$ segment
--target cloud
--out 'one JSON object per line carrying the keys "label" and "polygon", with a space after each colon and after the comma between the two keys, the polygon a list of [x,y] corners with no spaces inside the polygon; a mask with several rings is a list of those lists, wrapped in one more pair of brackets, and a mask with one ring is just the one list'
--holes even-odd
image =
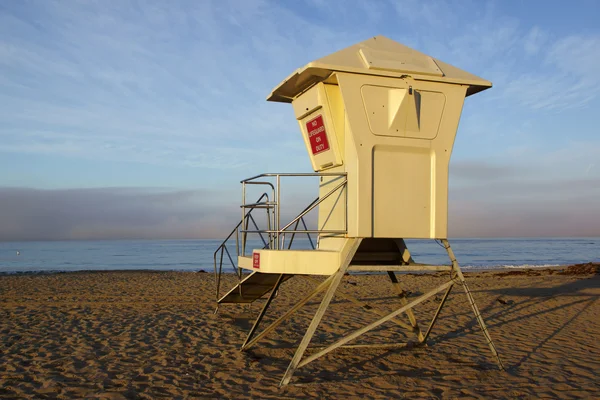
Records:
{"label": "cloud", "polygon": [[421,2],[411,0],[396,3],[396,9],[399,16],[410,23],[412,28],[418,30],[416,45],[423,51],[444,61],[491,80],[496,88],[484,96],[488,101],[493,102],[495,111],[499,107],[509,109],[520,106],[532,111],[566,110],[588,106],[600,96],[600,77],[593,68],[600,62],[600,37],[595,32],[571,33],[561,36],[544,26],[531,25],[525,16],[516,16],[496,2],[464,2],[454,3],[446,1]]}
{"label": "cloud", "polygon": [[399,2],[392,2],[399,17],[413,24],[437,27],[442,27],[447,28],[457,21],[458,17],[453,6],[447,1],[424,2],[417,0],[406,0]]}
{"label": "cloud", "polygon": [[[594,66],[600,63],[600,36],[594,35],[587,36],[577,35],[572,35],[539,44],[534,49],[542,55],[543,62],[539,67],[529,71],[523,71],[505,85],[504,94],[507,98],[513,98],[522,105],[535,110],[557,110],[562,111],[587,106],[600,95],[600,78]],[[549,36],[538,30],[536,36]]]}
{"label": "cloud", "polygon": [[[474,237],[503,237],[548,236],[564,237],[571,236],[600,236],[600,176],[576,178],[549,176],[542,181],[535,175],[520,174],[518,168],[500,169],[481,163],[477,168],[480,172],[473,175],[468,174],[455,185],[451,185],[449,196],[449,228],[451,236]],[[452,177],[451,182],[457,181]]]}
{"label": "cloud", "polygon": [[[130,2],[77,3],[46,2],[36,4],[34,17],[19,9],[1,15],[3,38],[0,42],[2,72],[10,74],[12,79],[0,79],[3,90],[0,100],[5,105],[0,112],[0,120],[7,129],[0,130],[3,145],[1,151],[19,153],[45,153],[111,161],[116,157],[143,163],[157,163],[212,169],[248,166],[252,162],[248,154],[264,153],[261,141],[268,140],[274,150],[287,141],[279,139],[282,131],[297,135],[291,110],[262,105],[264,98],[272,87],[298,66],[279,56],[297,45],[292,37],[271,34],[286,28],[277,19],[282,16],[292,25],[303,25],[311,32],[316,31],[289,12],[278,8],[278,16],[263,2],[246,2],[239,4],[196,2],[166,6],[161,2],[148,2],[141,8]],[[54,135],[56,143],[67,135],[70,141],[48,145],[40,132]],[[246,30],[248,40],[240,41],[238,34]],[[265,20],[259,28],[255,20]],[[278,69],[283,64],[288,68]]]}
{"label": "cloud", "polygon": [[600,150],[600,146],[597,142],[574,143],[557,150],[541,154],[534,149],[525,149],[514,157],[502,156],[486,160],[477,159],[452,162],[450,169],[449,209],[449,236],[470,237],[600,236],[600,171],[594,167]]}
{"label": "cloud", "polygon": [[[526,195],[522,192],[505,192],[500,194],[504,201],[493,202],[476,196],[472,198],[459,200],[451,194],[451,199],[449,209],[449,233],[451,237],[569,237],[573,236],[586,237],[600,237],[600,206],[597,200],[598,196],[597,192],[580,195],[572,194],[563,198],[558,198],[552,195],[545,199],[538,196],[542,193],[553,193],[564,189],[561,184],[570,187],[569,182],[563,182],[553,185],[551,190],[548,186],[535,195],[530,192]],[[517,188],[511,187],[506,190],[531,190],[523,187]],[[516,197],[510,201],[506,201],[505,197],[510,197],[510,193]],[[527,197],[527,201],[523,201],[523,197]]]}
{"label": "cloud", "polygon": [[212,238],[225,232],[230,222],[237,219],[237,205],[231,196],[229,201],[220,198],[222,194],[212,191],[195,190],[179,191],[155,189],[118,188],[52,190],[44,190],[17,188],[0,188],[0,240],[51,240],[84,239],[157,239]]}
{"label": "cloud", "polygon": [[[1,188],[0,193],[0,241],[98,239],[181,239],[224,238],[240,219],[239,194],[199,190],[182,191],[146,188],[119,188],[48,190],[16,188]],[[480,237],[491,236],[512,237],[535,236],[600,236],[600,179],[582,179],[577,181],[517,182],[510,181],[481,183],[470,187],[451,186],[449,208],[449,237]],[[292,190],[284,200],[282,225],[288,222],[311,201],[315,193]],[[266,215],[260,210],[254,215],[261,228],[266,228]],[[314,212],[307,217],[309,227],[314,226],[316,216]]]}
{"label": "cloud", "polygon": [[[36,2],[34,7],[14,5],[0,13],[0,124],[1,151],[15,153],[39,153],[111,161],[116,159],[163,165],[182,165],[200,169],[245,168],[257,162],[248,160],[248,152],[259,153],[258,162],[283,152],[287,141],[301,145],[290,107],[263,103],[267,93],[295,69],[312,60],[378,33],[372,27],[385,28],[394,13],[412,28],[403,30],[396,24],[390,36],[494,81],[497,94],[489,98],[502,99],[501,108],[516,103],[535,110],[581,107],[597,98],[598,78],[592,66],[597,64],[598,37],[582,35],[555,38],[538,26],[529,27],[492,3],[455,3],[444,1],[429,3],[414,1],[376,3],[356,0],[343,7],[316,0],[292,6],[284,3],[254,0],[245,2],[219,1],[166,3],[152,0],[141,5],[126,1],[66,3],[58,1]],[[535,54],[545,55],[543,69],[530,70],[518,60]],[[56,135],[55,143],[44,142],[47,134]],[[265,141],[273,151],[261,154]],[[307,165],[296,156],[296,167]],[[364,24],[365,14],[372,25]]]}
{"label": "cloud", "polygon": [[523,40],[523,45],[525,52],[529,55],[534,55],[539,53],[542,47],[547,39],[547,34],[541,29],[537,26],[533,26],[529,31]]}
{"label": "cloud", "polygon": [[[240,194],[214,190],[179,190],[155,188],[110,188],[45,190],[25,188],[0,188],[0,241],[98,239],[181,239],[224,238],[240,220]],[[284,194],[281,221],[282,225],[294,218],[317,194],[316,184],[313,190],[302,190],[295,186],[288,186]],[[262,208],[252,214],[261,228],[266,228],[266,214]],[[248,191],[248,202],[254,201],[259,196],[259,191]],[[314,211],[306,220],[314,223],[315,215]]]}
{"label": "cloud", "polygon": [[571,192],[578,189],[586,189],[579,186],[578,182],[590,182],[590,186],[594,179],[600,180],[600,169],[595,167],[600,153],[600,142],[596,140],[569,140],[565,144],[541,151],[542,144],[530,142],[520,146],[509,147],[486,158],[479,158],[476,153],[470,157],[450,162],[450,181],[452,186],[463,187],[485,188],[485,193],[489,193],[488,186],[496,187],[503,184],[524,185],[523,189],[527,192],[526,186],[536,187],[538,185],[544,185],[548,182],[574,182],[578,186],[568,186]]}
{"label": "cloud", "polygon": [[331,42],[344,47],[369,36],[355,31],[342,35],[327,25],[303,16],[281,4],[262,1],[183,2],[169,5],[159,1],[144,2],[143,7],[134,2],[120,1],[70,3],[49,0],[28,8],[16,5],[0,15],[0,89],[0,125],[0,152],[19,154],[39,154],[105,161],[125,161],[143,164],[211,170],[256,168],[259,172],[273,165],[287,165],[276,169],[306,170],[309,166],[291,107],[266,103],[264,99],[272,88],[298,67],[331,51]]}
{"label": "cloud", "polygon": [[519,169],[513,166],[494,164],[488,162],[484,162],[471,160],[472,161],[460,161],[452,164],[450,171],[452,179],[457,179],[460,181],[473,181],[477,182],[482,181],[495,181],[513,177],[519,173]]}

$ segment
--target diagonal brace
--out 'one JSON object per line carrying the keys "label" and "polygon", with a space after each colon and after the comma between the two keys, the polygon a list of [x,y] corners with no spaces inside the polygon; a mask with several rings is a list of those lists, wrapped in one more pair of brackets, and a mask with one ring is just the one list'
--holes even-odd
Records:
{"label": "diagonal brace", "polygon": [[331,275],[304,298],[297,303],[289,310],[272,323],[253,339],[247,342],[242,346],[241,350],[246,350],[254,345],[265,336],[273,330],[299,309],[321,292],[329,287],[330,284],[334,275]]}
{"label": "diagonal brace", "polygon": [[455,283],[453,281],[449,281],[444,284],[432,290],[384,317],[366,326],[339,340],[335,343],[320,351],[306,358],[306,359],[299,363],[298,367],[304,366],[318,358],[343,345],[363,334],[371,330],[414,307]]}
{"label": "diagonal brace", "polygon": [[[347,294],[340,289],[337,290],[336,295],[349,301],[353,303],[367,311],[371,312],[381,317],[387,314],[383,311],[374,307],[367,303],[348,294]],[[401,327],[408,330],[413,331],[414,327],[407,324],[397,319],[393,319],[392,321]],[[310,280],[314,279],[309,278]]]}
{"label": "diagonal brace", "polygon": [[268,298],[260,312],[249,333],[245,341],[242,346],[242,350],[253,336],[264,316],[278,290],[278,289],[282,282],[285,274],[280,274]]}
{"label": "diagonal brace", "polygon": [[332,299],[350,263],[362,241],[362,237],[349,239],[350,246],[341,265],[337,272],[331,275],[331,283],[320,304],[313,318],[290,363],[279,386],[284,386],[288,384],[291,379],[301,360],[303,355],[306,350]]}
{"label": "diagonal brace", "polygon": [[444,294],[443,298],[442,298],[436,311],[424,336],[422,340],[420,340],[421,343],[425,345],[428,338],[435,324],[444,305],[454,285],[450,285]]}

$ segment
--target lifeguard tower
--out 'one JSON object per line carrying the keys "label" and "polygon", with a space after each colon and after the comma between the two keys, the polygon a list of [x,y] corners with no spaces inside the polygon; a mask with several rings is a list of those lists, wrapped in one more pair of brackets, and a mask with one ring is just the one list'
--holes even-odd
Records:
{"label": "lifeguard tower", "polygon": [[[425,344],[451,290],[456,284],[463,288],[487,343],[500,369],[502,363],[447,239],[448,189],[448,172],[451,153],[465,97],[475,94],[492,86],[490,82],[382,36],[377,36],[312,62],[297,70],[274,89],[266,100],[291,103],[315,174],[262,174],[242,181],[241,220],[214,255],[218,305],[228,303],[250,303],[267,296],[263,307],[241,348],[249,349],[301,307],[320,293],[326,292],[280,384],[288,384],[295,370],[388,321],[393,321],[415,334],[415,344]],[[303,359],[304,354],[333,297],[337,295],[363,306],[364,302],[336,291],[344,275],[353,271],[386,273],[401,298],[401,306],[389,314],[367,307],[378,315],[379,319]],[[282,283],[293,276],[326,275],[309,294],[257,335],[257,329]],[[319,178],[319,196],[296,217],[281,223],[281,180],[308,176]],[[448,282],[416,298],[408,298],[400,287],[396,271],[448,271]],[[415,263],[404,242],[405,238],[440,240],[447,252],[451,262],[447,265],[425,265]],[[424,332],[420,329],[412,308],[443,291],[443,295],[433,318]],[[238,277],[238,283],[222,296],[221,291],[223,266],[228,262],[234,267]],[[311,249],[292,249],[296,235],[308,236]],[[317,229],[308,229],[305,218],[314,209],[318,214]],[[248,201],[249,189],[266,188],[255,202]],[[249,234],[260,238],[261,244],[251,249],[247,248]],[[396,319],[402,314],[408,314],[407,324]],[[236,256],[227,244],[235,240]]]}

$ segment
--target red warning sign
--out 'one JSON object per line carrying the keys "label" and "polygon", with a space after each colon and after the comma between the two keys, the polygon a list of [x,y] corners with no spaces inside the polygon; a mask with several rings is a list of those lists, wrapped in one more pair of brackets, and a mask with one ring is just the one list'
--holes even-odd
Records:
{"label": "red warning sign", "polygon": [[253,268],[260,269],[260,253],[253,253]]}
{"label": "red warning sign", "polygon": [[329,150],[329,145],[325,128],[322,115],[317,116],[306,123],[307,130],[310,143],[313,155]]}

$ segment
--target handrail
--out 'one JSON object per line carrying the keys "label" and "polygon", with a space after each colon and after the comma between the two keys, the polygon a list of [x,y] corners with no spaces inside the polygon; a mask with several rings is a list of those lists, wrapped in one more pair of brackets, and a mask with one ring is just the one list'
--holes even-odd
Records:
{"label": "handrail", "polygon": [[288,228],[295,222],[301,218],[302,218],[321,203],[334,193],[339,189],[345,186],[347,182],[345,179],[343,182],[339,184],[333,189],[325,195],[324,196],[319,198],[317,202],[313,203],[310,207],[306,209],[302,212],[294,219],[283,228],[279,231],[283,232]]}
{"label": "handrail", "polygon": [[[274,210],[274,227],[265,230],[255,229],[248,229],[247,225],[242,227],[241,232],[244,234],[267,233],[273,240],[276,244],[275,249],[285,248],[284,240],[286,232],[294,235],[297,233],[306,233],[311,241],[310,236],[311,233],[322,234],[343,234],[347,233],[347,221],[343,230],[338,229],[334,230],[313,229],[309,231],[303,217],[332,195],[347,185],[347,179],[345,179],[324,195],[317,198],[293,219],[282,228],[279,223],[280,217],[280,179],[282,176],[303,177],[307,176],[312,177],[324,176],[347,177],[347,173],[264,173],[241,181],[243,186],[242,197],[242,201],[245,201],[245,184],[254,182],[251,180],[266,177],[276,178],[276,184],[274,192],[275,197],[271,203]],[[298,225],[301,220],[305,228],[304,230],[298,230]],[[243,244],[242,249],[242,255],[245,255],[245,247]],[[248,205],[244,204],[242,209],[248,206],[256,206],[256,204]],[[293,231],[288,229],[295,224],[296,225]]]}
{"label": "handrail", "polygon": [[268,182],[260,181],[257,182],[253,181],[247,181],[249,182],[244,182],[248,184],[259,185],[267,185],[271,187],[273,191],[275,189],[272,183]]}
{"label": "handrail", "polygon": [[284,230],[286,231],[278,230],[262,230],[246,230],[243,232],[250,233],[282,233],[280,234],[289,233],[320,233],[339,234],[343,234],[347,233],[347,230],[329,230],[321,229],[289,230]]}
{"label": "handrail", "polygon": [[[305,222],[303,217],[301,217],[296,223],[294,230],[297,230],[299,224],[301,221],[303,225],[305,230],[309,230]],[[303,212],[312,207],[319,201],[319,197],[317,197],[301,212]],[[290,241],[287,249],[291,249],[296,233],[297,232],[293,232],[291,236]],[[316,248],[309,233],[307,232],[306,234],[313,250]],[[283,234],[282,243],[282,247],[286,248],[285,247],[285,233]]]}
{"label": "handrail", "polygon": [[[286,248],[286,234],[291,234],[287,248],[290,249],[296,234],[306,234],[312,248],[316,249],[311,234],[325,234],[340,235],[347,234],[347,215],[345,220],[343,229],[308,229],[304,217],[336,192],[344,193],[343,189],[347,187],[347,173],[317,172],[315,173],[265,173],[251,177],[241,181],[242,187],[242,202],[241,206],[242,216],[240,221],[217,248],[213,255],[217,302],[219,300],[221,279],[225,257],[229,260],[230,265],[235,269],[240,283],[243,277],[242,271],[234,260],[228,248],[228,242],[235,236],[235,241],[237,257],[245,255],[248,234],[258,234],[265,248],[277,250]],[[335,186],[325,194],[318,197],[286,225],[282,227],[280,223],[281,199],[281,177],[342,177],[341,182],[337,179],[329,179],[326,184],[335,184]],[[246,203],[246,185],[263,185],[268,187],[273,197],[269,198],[268,192],[262,193],[254,203]],[[256,221],[252,212],[256,209],[262,209],[266,210],[267,224],[266,229],[262,229]],[[256,181],[261,178],[275,178],[275,185],[267,179]],[[298,229],[301,223],[304,229]],[[268,236],[267,241],[263,235]]]}
{"label": "handrail", "polygon": [[272,202],[266,201],[268,202],[260,202],[245,204],[243,204],[239,207],[248,208],[258,208],[264,206],[273,206],[277,204],[276,202]]}
{"label": "handrail", "polygon": [[[242,228],[241,230],[242,236],[241,255],[245,255],[247,234],[248,226],[248,219],[246,209],[250,208],[251,211],[257,208],[262,208],[266,209],[268,229],[271,229],[272,224],[279,223],[274,220],[279,215],[278,210],[279,194],[276,190],[276,188],[271,182],[265,181],[254,181],[250,182],[242,182],[242,203],[241,207],[242,217],[241,223]],[[264,185],[271,188],[273,202],[269,200],[268,195],[267,198],[266,204],[261,204],[262,196],[254,203],[246,204],[246,184],[253,185]],[[273,237],[269,232],[269,246],[273,241]],[[255,221],[253,219],[252,221],[257,230],[259,229]],[[269,209],[273,209],[273,214],[272,216]],[[264,243],[264,239],[260,233],[261,238]],[[238,256],[241,254],[238,248]],[[272,217],[274,221],[270,221]]]}
{"label": "handrail", "polygon": [[255,179],[263,177],[278,177],[276,176],[285,177],[299,177],[322,176],[347,176],[347,173],[338,173],[317,172],[313,173],[265,173],[254,176],[240,181],[240,183],[249,183],[249,181],[253,181]]}

